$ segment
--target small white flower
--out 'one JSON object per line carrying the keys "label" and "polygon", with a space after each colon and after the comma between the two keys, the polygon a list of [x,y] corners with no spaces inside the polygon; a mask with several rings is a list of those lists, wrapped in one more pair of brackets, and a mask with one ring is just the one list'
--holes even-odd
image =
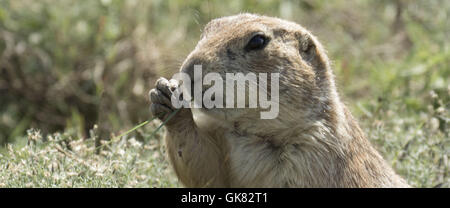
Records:
{"label": "small white flower", "polygon": [[118,153],[121,157],[122,156],[126,153],[125,152],[123,149],[119,149],[117,152],[117,155]]}
{"label": "small white flower", "polygon": [[141,143],[137,141],[133,138],[132,138],[128,140],[129,144],[133,147],[135,148],[139,148],[143,145]]}

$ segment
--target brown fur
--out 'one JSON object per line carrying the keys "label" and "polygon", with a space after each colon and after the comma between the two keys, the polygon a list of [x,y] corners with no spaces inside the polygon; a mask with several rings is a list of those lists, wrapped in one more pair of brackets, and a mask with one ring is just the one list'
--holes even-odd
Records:
{"label": "brown fur", "polygon": [[[204,73],[215,72],[225,76],[225,72],[270,72],[280,72],[280,106],[279,115],[276,119],[268,120],[259,119],[260,114],[254,109],[182,109],[167,125],[166,144],[170,160],[180,181],[187,187],[408,187],[405,181],[395,173],[371,145],[348,110],[340,100],[335,86],[333,74],[325,51],[315,37],[298,24],[276,18],[247,14],[243,14],[213,20],[205,27],[201,39],[182,66],[181,71],[191,73],[194,64],[202,64]],[[160,78],[156,88],[150,92],[152,103],[152,113],[159,115],[161,119],[167,118],[167,113],[173,111],[160,92],[177,84]],[[270,38],[270,42],[262,51],[244,51],[244,47],[255,32],[261,32]]]}

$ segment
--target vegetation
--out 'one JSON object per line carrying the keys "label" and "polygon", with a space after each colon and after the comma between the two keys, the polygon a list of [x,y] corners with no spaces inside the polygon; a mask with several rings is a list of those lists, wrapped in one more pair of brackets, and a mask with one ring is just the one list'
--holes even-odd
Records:
{"label": "vegetation", "polygon": [[396,170],[414,187],[450,187],[449,163],[450,141],[449,135],[450,83],[450,2],[445,0],[379,1],[358,0],[344,1],[307,0],[299,1],[251,0],[237,1],[176,1],[64,0],[0,0],[0,145],[0,187],[180,187],[166,160],[161,133],[165,130],[152,134],[161,122],[155,121],[124,136],[118,135],[151,118],[147,93],[159,76],[169,77],[179,69],[180,64],[198,40],[202,27],[213,18],[244,12],[251,12],[284,18],[298,22],[313,32],[323,44],[331,57],[341,95],[359,121],[371,141]]}

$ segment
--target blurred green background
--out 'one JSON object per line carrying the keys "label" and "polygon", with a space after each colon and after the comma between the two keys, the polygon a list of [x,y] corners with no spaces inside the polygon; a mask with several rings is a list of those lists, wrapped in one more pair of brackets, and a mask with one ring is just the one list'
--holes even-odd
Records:
{"label": "blurred green background", "polygon": [[[313,32],[328,50],[335,72],[340,94],[358,119],[371,140],[399,173],[415,186],[434,187],[450,186],[448,157],[450,149],[449,131],[450,67],[450,0],[382,0],[378,1],[360,0],[331,1],[319,0],[290,1],[256,0],[235,1],[129,0],[125,1],[113,0],[0,0],[0,144],[16,143],[26,135],[29,128],[39,129],[43,135],[70,131],[76,138],[90,138],[93,133],[91,129],[96,125],[96,138],[108,140],[112,133],[122,132],[151,117],[147,93],[159,76],[168,78],[178,70],[183,60],[196,44],[204,25],[213,18],[247,12],[279,17],[297,22]],[[145,134],[137,132],[135,136],[145,142]],[[150,132],[153,127],[146,127]]]}

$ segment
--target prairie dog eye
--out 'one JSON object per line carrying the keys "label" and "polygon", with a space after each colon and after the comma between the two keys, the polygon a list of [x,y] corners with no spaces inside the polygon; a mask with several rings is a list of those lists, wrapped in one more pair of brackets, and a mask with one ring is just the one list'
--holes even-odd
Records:
{"label": "prairie dog eye", "polygon": [[265,36],[261,34],[258,34],[252,37],[252,38],[247,44],[245,48],[245,50],[249,51],[254,50],[258,50],[262,49],[266,46],[269,41],[269,39]]}

